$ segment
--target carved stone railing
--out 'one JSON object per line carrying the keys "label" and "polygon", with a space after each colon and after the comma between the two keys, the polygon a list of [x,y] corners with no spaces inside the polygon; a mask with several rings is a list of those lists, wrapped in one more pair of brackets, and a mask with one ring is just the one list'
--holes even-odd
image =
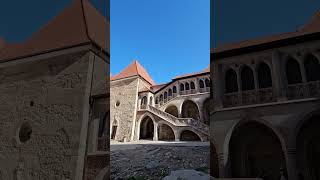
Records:
{"label": "carved stone railing", "polygon": [[319,97],[320,95],[320,81],[311,81],[313,82],[302,83],[290,85],[288,85],[287,98],[290,99],[298,99],[315,97]]}
{"label": "carved stone railing", "polygon": [[166,112],[160,110],[152,106],[148,106],[148,110],[153,113],[165,120],[176,126],[188,126],[192,127],[205,134],[208,135],[209,131],[209,126],[205,124],[198,120],[196,120],[192,118],[178,118]]}
{"label": "carved stone railing", "polygon": [[146,109],[147,107],[148,106],[144,104],[140,106],[140,109]]}
{"label": "carved stone railing", "polygon": [[179,121],[188,125],[189,126],[193,127],[199,130],[205,134],[207,134],[209,131],[209,126],[205,124],[198,120],[196,120],[192,118],[178,118]]}
{"label": "carved stone railing", "polygon": [[232,93],[228,93],[224,95],[223,100],[224,107],[231,107],[244,105],[259,104],[265,103],[272,102],[276,101],[276,98],[273,92],[273,88],[272,87],[270,88],[266,88],[250,90],[240,92]]}

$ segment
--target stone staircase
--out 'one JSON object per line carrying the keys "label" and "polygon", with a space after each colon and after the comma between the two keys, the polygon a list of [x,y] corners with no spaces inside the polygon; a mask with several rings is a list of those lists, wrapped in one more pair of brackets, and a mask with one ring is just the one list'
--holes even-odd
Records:
{"label": "stone staircase", "polygon": [[192,118],[178,118],[166,112],[160,110],[150,105],[148,105],[146,109],[143,109],[150,112],[158,116],[164,120],[174,125],[174,126],[183,127],[190,127],[204,134],[205,135],[209,136],[209,126],[199,121]]}

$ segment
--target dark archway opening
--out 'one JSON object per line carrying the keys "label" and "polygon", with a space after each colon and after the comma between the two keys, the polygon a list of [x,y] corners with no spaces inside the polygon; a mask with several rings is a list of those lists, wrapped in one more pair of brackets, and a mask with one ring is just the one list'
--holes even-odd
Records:
{"label": "dark archway opening", "polygon": [[232,177],[243,178],[261,178],[265,180],[273,180],[280,179],[281,175],[281,170],[284,169],[284,175],[287,177],[285,156],[282,149],[280,141],[274,132],[269,128],[262,124],[254,122],[249,122],[241,125],[235,129],[231,137],[229,146]]}
{"label": "dark archway opening", "polygon": [[297,62],[298,61],[292,58],[289,58],[287,61],[286,65],[286,69],[287,81],[289,85],[292,84],[302,83],[302,79],[299,63]]}
{"label": "dark archway opening", "polygon": [[272,82],[271,71],[268,65],[264,63],[261,63],[258,67],[258,78],[259,88],[267,88],[272,87]]}
{"label": "dark archway opening", "polygon": [[180,140],[183,141],[201,141],[200,137],[195,133],[189,130],[185,130],[181,133],[180,138]]}
{"label": "dark archway opening", "polygon": [[168,107],[165,109],[165,113],[166,112],[176,117],[178,117],[178,108],[176,106],[172,105]]}
{"label": "dark archway opening", "polygon": [[165,124],[161,124],[160,123],[158,132],[159,134],[159,140],[172,141],[176,140],[175,139],[174,131],[173,131],[171,127]]}
{"label": "dark archway opening", "polygon": [[112,130],[111,135],[111,139],[115,139],[117,130],[118,124],[116,120],[114,120],[112,124]]}
{"label": "dark archway opening", "polygon": [[146,117],[141,121],[140,128],[140,139],[144,139],[153,140],[154,134],[154,127],[153,120],[148,116]]}
{"label": "dark archway opening", "polygon": [[308,82],[312,81],[316,81],[320,80],[320,67],[319,60],[313,55],[309,55],[305,57],[304,65],[306,73],[306,77]]}
{"label": "dark archway opening", "polygon": [[230,93],[237,92],[238,90],[237,76],[236,72],[232,69],[228,69],[230,70],[226,71],[225,78],[225,93]]}
{"label": "dark archway opening", "polygon": [[187,100],[183,103],[182,108],[182,114],[183,118],[192,118],[197,120],[201,119],[200,118],[198,107],[194,102],[190,100]]}
{"label": "dark archway opening", "polygon": [[241,89],[244,91],[248,90],[252,90],[255,89],[254,76],[253,71],[250,67],[246,66],[242,68],[241,75]]}
{"label": "dark archway opening", "polygon": [[320,178],[320,168],[319,164],[320,160],[320,145],[319,141],[320,137],[320,130],[319,132],[320,124],[320,115],[319,115],[311,117],[309,120],[308,119],[305,123],[300,130],[300,131],[297,137],[297,160],[298,170],[301,177],[306,180],[319,180]]}

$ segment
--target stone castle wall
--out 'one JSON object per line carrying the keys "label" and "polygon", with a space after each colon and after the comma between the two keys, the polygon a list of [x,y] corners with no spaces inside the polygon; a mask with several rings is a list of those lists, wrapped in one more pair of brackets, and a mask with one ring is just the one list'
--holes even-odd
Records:
{"label": "stone castle wall", "polygon": [[[137,78],[133,78],[131,79],[119,80],[111,82],[110,91],[110,120],[111,126],[116,120],[118,125],[116,134],[115,139],[121,141],[125,138],[128,142],[131,138],[132,134],[132,129],[134,125],[135,114],[137,106],[138,90],[138,82],[141,81]],[[118,101],[118,106],[116,105]]]}
{"label": "stone castle wall", "polygon": [[83,114],[85,89],[87,81],[88,65],[89,53],[56,57],[35,62],[28,62],[6,67],[2,69],[2,77],[0,83],[0,123],[1,121],[0,132],[1,137],[0,144],[0,165],[1,175],[0,179],[15,179],[19,177],[26,179],[40,180],[45,179],[74,179],[76,166],[78,155],[80,131]]}

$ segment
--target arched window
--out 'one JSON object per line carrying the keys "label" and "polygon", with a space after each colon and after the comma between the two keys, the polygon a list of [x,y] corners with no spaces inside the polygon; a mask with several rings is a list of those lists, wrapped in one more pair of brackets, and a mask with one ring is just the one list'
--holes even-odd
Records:
{"label": "arched window", "polygon": [[167,99],[167,92],[165,92],[164,95],[164,99]]}
{"label": "arched window", "polygon": [[205,79],[205,83],[206,87],[210,87],[210,83],[209,79]]}
{"label": "arched window", "polygon": [[172,96],[172,89],[169,89],[168,92],[168,96]]}
{"label": "arched window", "polygon": [[191,81],[190,85],[191,89],[195,89],[195,85],[193,81]]}
{"label": "arched window", "polygon": [[141,105],[146,105],[147,103],[147,96],[144,96],[141,100]]}
{"label": "arched window", "polygon": [[161,93],[160,98],[160,102],[164,101],[163,100],[163,95]]}
{"label": "arched window", "polygon": [[177,93],[177,89],[176,86],[173,86],[173,93]]}
{"label": "arched window", "polygon": [[226,71],[225,76],[225,93],[230,93],[239,91],[238,90],[237,76],[236,72],[232,69],[230,69]]}
{"label": "arched window", "polygon": [[287,60],[286,65],[286,72],[288,84],[293,84],[302,83],[302,78],[299,64],[296,60],[291,57]]}
{"label": "arched window", "polygon": [[184,91],[184,84],[182,82],[180,85],[180,91]]}
{"label": "arched window", "polygon": [[153,103],[153,99],[152,95],[149,99],[149,104],[152,105]]}
{"label": "arched window", "polygon": [[188,82],[185,83],[185,88],[186,90],[190,90],[190,87]]}
{"label": "arched window", "polygon": [[202,79],[200,79],[199,82],[199,86],[200,88],[204,88],[204,83]]}
{"label": "arched window", "polygon": [[267,64],[262,62],[263,63],[259,64],[257,72],[258,74],[258,78],[259,88],[265,88],[272,87],[272,82],[271,71],[268,65]]}
{"label": "arched window", "polygon": [[157,96],[156,99],[155,104],[158,104],[159,98]]}
{"label": "arched window", "polygon": [[308,82],[312,81],[316,81],[320,80],[320,68],[319,61],[314,55],[308,54],[310,55],[307,55],[304,61],[304,65],[306,74],[306,77]]}
{"label": "arched window", "polygon": [[250,67],[246,66],[245,65],[242,69],[241,74],[241,81],[242,89],[243,91],[247,90],[250,90],[255,89],[254,76],[253,71]]}

